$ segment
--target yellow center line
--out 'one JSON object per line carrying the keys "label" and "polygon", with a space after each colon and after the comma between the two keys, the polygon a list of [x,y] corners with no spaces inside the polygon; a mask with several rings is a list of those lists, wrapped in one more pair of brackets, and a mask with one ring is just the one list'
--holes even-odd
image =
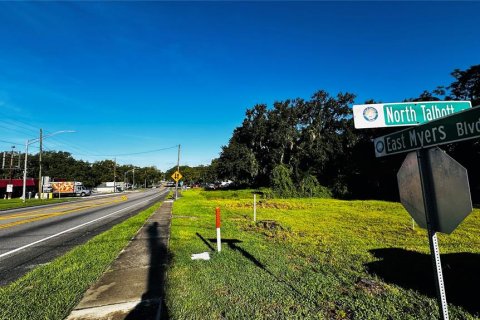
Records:
{"label": "yellow center line", "polygon": [[[78,207],[73,209],[59,211],[55,212],[47,213],[40,213],[36,215],[31,215],[30,212],[26,213],[22,216],[14,215],[10,216],[9,220],[10,219],[18,218],[31,217],[30,219],[21,220],[8,223],[0,225],[0,229],[4,229],[23,224],[41,220],[53,217],[76,212],[83,210],[87,208],[91,208],[98,207],[119,202],[126,201],[126,198],[121,198],[116,198],[111,201],[106,202],[104,201],[87,206]],[[2,217],[3,220],[8,218]]]}
{"label": "yellow center line", "polygon": [[[14,213],[14,214],[0,216],[0,220],[6,220],[23,217],[28,217],[36,214],[37,213],[44,213],[48,214],[52,213],[49,210],[53,209],[51,208],[40,208],[42,209],[34,210],[30,210],[27,212]],[[105,201],[104,199],[96,200],[89,202],[94,204],[98,203],[103,204],[109,204],[114,202],[118,202],[126,200],[120,197],[116,197],[113,202],[111,201]],[[71,204],[67,205],[64,205],[55,207],[54,210],[75,208],[74,209],[78,208],[77,204]],[[90,204],[87,204],[87,206],[83,206],[83,208],[87,208],[91,206]]]}

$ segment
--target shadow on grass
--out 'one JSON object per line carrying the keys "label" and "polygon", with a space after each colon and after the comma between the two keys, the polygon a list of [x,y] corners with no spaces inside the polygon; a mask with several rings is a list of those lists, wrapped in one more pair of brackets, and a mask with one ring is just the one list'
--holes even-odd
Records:
{"label": "shadow on grass", "polygon": [[[309,302],[313,305],[319,310],[320,306],[317,303],[306,296],[299,291],[291,284],[287,281],[277,276],[269,270],[268,270],[264,264],[263,264],[251,254],[247,251],[238,245],[243,241],[236,239],[221,239],[221,243],[227,245],[230,249],[238,252],[244,257],[251,262],[256,266],[261,269],[279,282],[286,286],[297,295],[303,299]],[[216,251],[210,243],[216,243],[218,239],[208,239],[208,242],[201,234],[197,233],[195,234],[208,246],[211,251]]]}
{"label": "shadow on grass", "polygon": [[171,255],[168,250],[165,243],[162,242],[162,234],[168,233],[168,226],[160,226],[158,222],[154,222],[147,227],[148,243],[150,258],[150,264],[148,273],[147,290],[142,296],[141,300],[137,305],[125,318],[125,320],[169,319],[169,315],[167,307],[165,303],[165,272],[171,259]]}
{"label": "shadow on grass", "polygon": [[211,244],[200,234],[197,232],[196,234],[202,241],[212,252],[215,251],[215,250]]}
{"label": "shadow on grass", "polygon": [[[430,297],[436,298],[432,261],[430,255],[402,249],[398,248],[384,248],[369,251],[376,257],[382,260],[371,262],[366,265],[370,273],[376,274],[385,281],[402,287],[406,289],[412,289]],[[480,285],[480,254],[466,253],[454,253],[452,254],[442,254],[441,259],[444,278],[447,301],[455,305],[462,307],[469,312],[473,314],[480,314],[480,304],[477,295],[473,292],[477,292]]]}

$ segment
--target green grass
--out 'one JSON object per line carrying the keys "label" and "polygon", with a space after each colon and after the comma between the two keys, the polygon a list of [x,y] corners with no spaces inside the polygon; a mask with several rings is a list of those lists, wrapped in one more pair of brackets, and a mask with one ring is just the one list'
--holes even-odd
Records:
{"label": "green grass", "polygon": [[20,208],[30,207],[35,206],[50,204],[65,202],[77,200],[77,198],[69,198],[44,199],[41,200],[37,199],[27,199],[25,203],[24,203],[22,199],[18,198],[14,198],[16,199],[0,199],[0,211],[5,210]]}
{"label": "green grass", "polygon": [[83,245],[77,247],[66,254],[45,265],[38,267],[21,278],[7,286],[0,288],[0,319],[10,320],[15,319],[64,319],[81,299],[85,291],[97,280],[144,223],[147,219],[162,203],[158,203],[105,232],[93,238]]}
{"label": "green grass", "polygon": [[[435,294],[428,291],[433,288],[433,279],[426,231],[417,227],[412,231],[411,218],[400,204],[380,201],[345,201],[330,199],[276,199],[262,200],[257,207],[257,220],[272,220],[276,223],[252,223],[252,197],[250,191],[206,191],[192,190],[183,192],[181,199],[174,203],[170,248],[173,257],[167,280],[167,304],[170,316],[174,319],[251,319],[255,318],[284,319],[433,319],[438,316]],[[452,235],[438,235],[446,279],[451,319],[472,319],[477,316],[478,302],[474,295],[469,299],[466,292],[476,289],[480,259],[480,210],[475,210]],[[200,237],[208,240],[215,237],[214,209],[218,206],[222,211],[222,239],[234,239],[236,243],[223,243],[222,253],[213,253],[211,261],[191,261],[190,254],[211,250]],[[468,261],[473,263],[468,270]],[[210,244],[216,249],[215,241]]]}

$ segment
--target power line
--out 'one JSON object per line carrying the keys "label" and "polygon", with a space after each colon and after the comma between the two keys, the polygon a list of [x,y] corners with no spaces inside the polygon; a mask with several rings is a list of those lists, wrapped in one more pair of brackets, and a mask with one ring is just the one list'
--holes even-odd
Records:
{"label": "power line", "polygon": [[[61,146],[63,147],[66,146],[75,151],[76,150],[80,152],[80,154],[85,153],[91,154],[92,153],[88,150],[81,147],[77,145],[74,145],[70,143],[68,143],[64,140],[60,139],[60,138],[56,136],[48,139],[49,146],[50,145],[52,145],[57,148]],[[51,132],[45,131],[47,134]]]}
{"label": "power line", "polygon": [[10,141],[0,140],[0,142],[6,143],[14,145],[18,145],[23,146],[23,144],[19,143],[12,142]]}
{"label": "power line", "polygon": [[178,147],[178,145],[176,145],[170,147],[152,150],[139,152],[132,153],[118,154],[111,154],[95,155],[77,154],[76,155],[90,156],[107,157],[117,157],[126,156],[137,155],[141,154],[152,153],[166,150],[173,149]]}

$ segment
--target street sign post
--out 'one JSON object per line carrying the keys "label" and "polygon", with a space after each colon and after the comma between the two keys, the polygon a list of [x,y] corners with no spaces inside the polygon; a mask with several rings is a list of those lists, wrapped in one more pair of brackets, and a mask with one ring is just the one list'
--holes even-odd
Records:
{"label": "street sign post", "polygon": [[[442,320],[448,320],[449,316],[436,232],[451,233],[472,210],[472,206],[466,169],[438,148],[431,147],[480,137],[480,107],[470,108],[460,103],[457,110],[452,105],[443,107],[423,104],[420,108],[423,118],[416,113],[413,107],[406,105],[404,109],[395,110],[384,106],[384,114],[373,108],[369,109],[365,105],[361,114],[364,119],[359,122],[358,128],[384,127],[398,125],[417,125],[417,126],[380,137],[374,140],[376,158],[394,154],[409,152],[397,175],[402,204],[420,226],[427,229],[434,272],[438,303]],[[418,125],[420,120],[428,122]],[[362,121],[370,124],[362,126]],[[463,107],[468,110],[459,111]]]}
{"label": "street sign post", "polygon": [[[178,169],[177,169],[171,176],[174,181],[176,182],[175,187],[175,200],[179,199],[178,198],[178,182],[182,177],[182,176]],[[176,167],[178,168],[178,166]]]}
{"label": "street sign post", "polygon": [[468,101],[436,101],[432,102],[415,102],[397,103],[375,104],[353,105],[353,115],[355,128],[359,129],[364,128],[392,127],[397,126],[410,126],[417,125],[432,121],[471,108],[471,103]]}
{"label": "street sign post", "polygon": [[428,150],[422,149],[416,152],[419,165],[420,182],[422,190],[424,208],[430,249],[434,274],[436,291],[440,314],[443,320],[449,320],[448,308],[445,291],[439,250],[437,237],[434,229],[435,219],[434,221],[435,213],[435,199],[433,193],[433,184],[431,183],[432,179],[428,156]]}
{"label": "street sign post", "polygon": [[468,180],[467,170],[442,150],[437,147],[428,149],[422,149],[409,153],[403,163],[397,175],[401,202],[420,227],[427,229],[434,273],[436,279],[435,283],[439,307],[442,319],[446,320],[449,316],[440,257],[436,232],[443,232],[449,234],[473,211]]}
{"label": "street sign post", "polygon": [[374,144],[376,157],[380,157],[400,153],[411,151],[423,148],[461,141],[480,137],[480,107],[476,107],[471,109],[465,110],[447,117],[443,118],[415,127],[410,128],[380,137],[374,140]]}

